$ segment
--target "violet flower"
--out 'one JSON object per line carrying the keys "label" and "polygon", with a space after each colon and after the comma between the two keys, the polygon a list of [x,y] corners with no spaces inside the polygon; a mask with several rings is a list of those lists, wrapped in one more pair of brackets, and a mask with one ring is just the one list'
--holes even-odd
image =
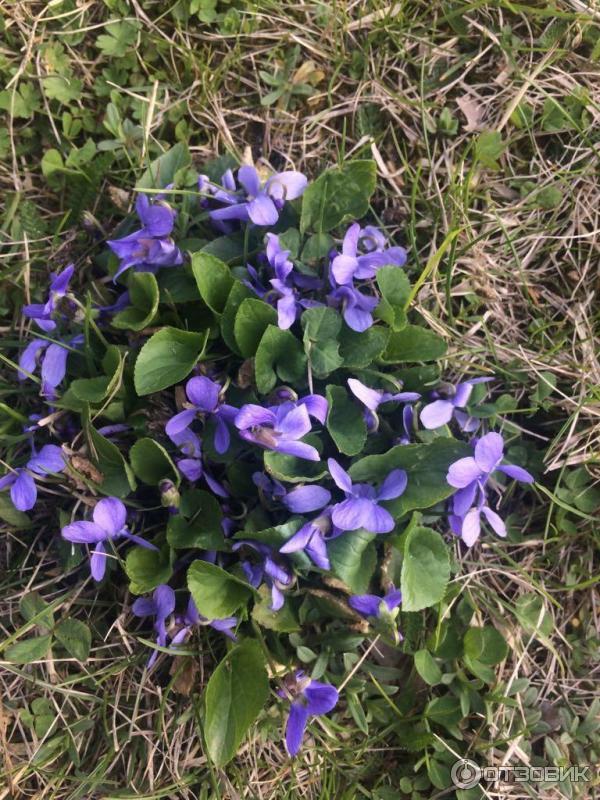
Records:
{"label": "violet flower", "polygon": [[167,203],[161,200],[151,204],[146,194],[139,194],[136,201],[136,211],[143,227],[120,239],[107,242],[112,251],[118,256],[121,262],[113,280],[117,279],[122,273],[132,267],[137,267],[139,271],[148,271],[155,272],[158,268],[175,266],[183,263],[183,255],[170,236],[173,230],[176,213]]}
{"label": "violet flower", "polygon": [[106,548],[107,542],[113,542],[121,538],[125,538],[140,546],[154,550],[159,550],[156,546],[147,542],[140,537],[129,532],[126,526],[126,508],[122,501],[115,497],[108,497],[99,501],[93,509],[93,522],[85,521],[79,521],[68,524],[60,531],[63,538],[73,543],[94,545],[90,559],[91,576],[97,581],[101,581],[105,574],[107,557]]}
{"label": "violet flower", "polygon": [[291,704],[290,711],[286,726],[285,741],[287,751],[290,756],[295,756],[300,749],[309,717],[328,713],[335,707],[339,699],[339,693],[335,687],[312,679],[305,675],[303,671],[298,671],[292,676],[288,676],[284,682],[287,691],[278,691],[280,697],[287,698],[291,697]]}
{"label": "violet flower", "polygon": [[474,432],[479,426],[479,420],[473,418],[463,410],[469,401],[474,385],[491,381],[493,377],[480,377],[461,382],[454,385],[450,384],[432,393],[432,397],[437,398],[432,402],[424,406],[420,414],[420,421],[426,429],[435,429],[449,423],[454,416],[463,431],[468,432]]}
{"label": "violet flower", "polygon": [[33,508],[37,499],[37,488],[34,477],[61,472],[65,469],[65,462],[61,447],[49,444],[42,447],[39,452],[34,452],[24,467],[20,467],[0,478],[0,490],[10,487],[10,495],[13,506],[20,511],[27,511]]}
{"label": "violet flower", "polygon": [[28,318],[33,320],[38,326],[42,330],[47,333],[51,332],[56,329],[56,323],[53,318],[58,307],[60,300],[66,295],[69,286],[69,282],[73,275],[75,266],[71,264],[65,268],[62,272],[52,273],[48,299],[45,304],[31,304],[23,306],[23,314]]}
{"label": "violet flower", "polygon": [[226,191],[217,191],[213,193],[213,199],[226,204],[223,208],[217,209],[210,212],[211,219],[220,222],[235,220],[240,221],[251,221],[257,225],[268,226],[275,224],[286,201],[296,199],[302,195],[307,185],[307,178],[298,172],[290,171],[273,174],[263,185],[255,167],[245,165],[238,169],[237,179],[242,188],[242,192],[237,192],[231,171],[222,176]]}
{"label": "violet flower", "polygon": [[171,645],[175,646],[184,642],[195,626],[208,626],[224,634],[233,641],[238,641],[232,629],[237,625],[238,621],[235,616],[210,620],[199,613],[192,596],[190,595],[185,613],[176,617],[176,623],[183,627],[171,638]]}
{"label": "violet flower", "polygon": [[321,460],[318,451],[312,446],[299,440],[311,431],[311,424],[309,414],[306,405],[300,405],[290,408],[288,403],[272,408],[266,408],[253,404],[249,404],[242,406],[234,421],[242,438],[263,448],[287,454],[314,461]]}
{"label": "violet flower", "polygon": [[365,407],[365,418],[369,432],[377,431],[378,425],[377,409],[382,403],[393,402],[408,403],[415,402],[420,399],[421,395],[415,392],[401,392],[395,393],[387,392],[370,388],[357,379],[351,378],[346,381],[352,393],[362,402]]}
{"label": "violet flower", "polygon": [[241,565],[249,584],[255,588],[259,587],[264,580],[271,592],[271,610],[276,611],[280,610],[284,603],[284,597],[283,590],[291,585],[293,578],[292,573],[284,566],[276,562],[273,557],[273,550],[267,545],[262,543],[244,539],[236,542],[232,545],[232,550],[237,552],[244,544],[259,554],[259,563],[252,563],[246,560],[241,561]]}
{"label": "violet flower", "polygon": [[354,595],[349,598],[348,602],[351,607],[360,614],[365,617],[372,617],[379,618],[383,615],[392,613],[399,607],[402,601],[402,592],[393,587],[382,597],[370,594],[360,595]]}
{"label": "violet flower", "polygon": [[323,487],[316,485],[305,485],[296,487],[288,492],[280,482],[260,472],[255,472],[252,476],[253,482],[268,501],[283,504],[291,513],[298,514],[306,513],[322,509],[331,499],[331,493]]}
{"label": "violet flower", "polygon": [[222,387],[216,382],[205,376],[198,376],[190,379],[187,383],[185,389],[188,400],[191,406],[173,416],[168,422],[165,429],[166,434],[173,440],[173,436],[179,434],[190,426],[198,415],[204,418],[212,417],[216,420],[215,449],[220,455],[228,450],[230,443],[230,436],[228,424],[233,422],[238,410],[232,406],[224,403],[221,395]]}
{"label": "violet flower", "polygon": [[372,314],[379,302],[379,298],[365,295],[352,286],[346,285],[335,288],[327,297],[328,304],[335,308],[341,308],[343,317],[348,327],[357,332],[363,332],[372,326],[374,321]]}
{"label": "violet flower", "polygon": [[[331,263],[331,272],[338,285],[352,285],[353,279],[372,279],[380,267],[389,265],[404,266],[407,260],[406,251],[400,247],[392,247],[385,249],[385,237],[376,229],[371,226],[362,230],[358,223],[354,223],[349,228],[344,237],[342,247],[342,253],[335,256]],[[368,251],[361,255],[358,247],[363,244],[368,240],[367,246],[362,248]]]}
{"label": "violet flower", "polygon": [[316,518],[304,525],[280,547],[279,552],[286,555],[291,553],[303,551],[318,568],[325,570],[330,570],[330,563],[327,552],[326,541],[343,533],[331,523],[331,507],[328,507]]}
{"label": "violet flower", "polygon": [[19,362],[20,369],[17,374],[19,381],[27,380],[29,376],[25,373],[34,374],[41,358],[41,378],[42,382],[41,395],[49,399],[53,399],[57,397],[56,389],[62,381],[66,373],[67,358],[71,349],[85,342],[83,335],[77,335],[70,340],[67,346],[57,342],[53,342],[43,339],[35,339],[30,342],[20,355]]}
{"label": "violet flower", "polygon": [[[149,616],[154,616],[153,628],[156,634],[156,644],[161,647],[167,647],[168,639],[166,620],[175,610],[175,594],[172,588],[165,584],[161,584],[155,589],[151,598],[137,598],[132,607],[132,611],[135,616],[142,618]],[[148,670],[152,667],[158,657],[159,651],[154,649],[147,663]]]}
{"label": "violet flower", "polygon": [[189,428],[185,428],[180,431],[171,435],[171,440],[187,458],[177,460],[176,464],[179,470],[190,482],[194,483],[203,478],[211,490],[220,497],[225,498],[229,496],[227,491],[210,473],[203,463],[202,458],[201,442],[198,436]]}
{"label": "violet flower", "polygon": [[344,531],[352,531],[362,528],[369,532],[376,533],[386,533],[394,529],[395,523],[391,513],[378,504],[382,501],[394,499],[402,495],[406,488],[407,482],[407,476],[405,470],[395,469],[390,472],[378,490],[369,484],[353,484],[349,475],[334,459],[330,458],[328,462],[329,471],[335,483],[347,495],[345,500],[333,506],[332,513],[332,521],[334,525]]}
{"label": "violet flower", "polygon": [[486,486],[495,471],[501,472],[516,480],[530,484],[535,480],[528,471],[516,465],[501,464],[504,456],[504,440],[500,434],[492,432],[485,435],[476,442],[474,448],[474,457],[462,458],[450,465],[447,476],[447,482],[458,490],[452,498],[453,514],[451,521],[452,528],[469,547],[479,538],[481,525],[482,514],[498,536],[506,536],[506,527],[501,518],[487,505]]}

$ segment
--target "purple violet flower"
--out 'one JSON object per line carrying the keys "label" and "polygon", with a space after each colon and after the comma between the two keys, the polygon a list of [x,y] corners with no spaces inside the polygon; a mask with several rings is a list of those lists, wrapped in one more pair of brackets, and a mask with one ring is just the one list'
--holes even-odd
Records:
{"label": "purple violet flower", "polygon": [[48,444],[42,447],[39,452],[34,452],[24,467],[20,467],[0,478],[0,490],[10,487],[10,495],[13,506],[20,511],[27,511],[33,508],[37,499],[37,487],[34,479],[34,475],[42,476],[51,473],[59,473],[65,469],[65,460],[61,448],[55,445]]}
{"label": "purple violet flower", "polygon": [[75,267],[71,264],[65,268],[61,273],[52,273],[48,299],[45,304],[31,304],[23,306],[23,314],[28,318],[33,320],[38,326],[42,330],[47,333],[51,332],[56,329],[56,323],[53,317],[58,308],[59,302],[66,294],[69,286],[69,282],[73,275]]}
{"label": "purple violet flower", "polygon": [[227,491],[210,473],[203,463],[202,458],[201,442],[198,436],[189,428],[185,428],[180,431],[171,435],[171,440],[187,458],[177,460],[176,464],[179,470],[190,482],[194,483],[203,478],[213,493],[223,498],[230,496]]}
{"label": "purple violet flower", "polygon": [[[167,635],[166,620],[175,610],[175,594],[172,588],[165,584],[161,584],[155,589],[151,598],[139,598],[133,603],[132,611],[135,616],[142,618],[152,615],[155,619],[153,625],[156,636],[156,644],[161,647],[167,647],[168,640]],[[159,651],[154,649],[147,663],[148,670],[152,667],[158,657]]]}
{"label": "purple violet flower", "polygon": [[121,262],[113,280],[117,279],[122,273],[132,267],[137,267],[141,271],[155,272],[158,268],[176,266],[183,263],[183,255],[170,236],[174,226],[176,211],[165,202],[160,200],[151,204],[146,194],[139,194],[136,201],[136,211],[143,227],[120,239],[107,242],[112,251],[118,256]]}
{"label": "purple violet flower", "polygon": [[242,406],[234,421],[242,438],[263,448],[287,454],[314,461],[320,460],[319,452],[314,447],[299,440],[311,431],[311,423],[306,404],[295,406],[285,403],[279,406],[268,408],[253,404],[249,404]]}
{"label": "purple violet flower", "polygon": [[[380,267],[390,265],[401,267],[406,263],[407,258],[405,248],[397,247],[392,247],[385,249],[385,237],[376,229],[371,226],[362,230],[357,222],[350,226],[345,235],[342,246],[342,253],[335,256],[331,263],[331,272],[336,283],[341,286],[346,285],[352,285],[353,279],[372,279]],[[359,251],[360,244],[367,252],[361,255]]]}
{"label": "purple violet flower", "polygon": [[63,538],[73,543],[95,545],[91,552],[90,563],[92,577],[97,581],[101,581],[105,574],[107,557],[106,545],[109,541],[113,542],[122,537],[140,546],[154,550],[159,550],[156,546],[129,532],[126,526],[126,508],[122,501],[114,497],[108,497],[99,501],[93,509],[93,522],[85,521],[79,521],[68,524],[60,531]]}
{"label": "purple violet flower", "polygon": [[335,707],[339,699],[339,693],[335,687],[309,678],[302,671],[298,671],[293,675],[287,676],[284,681],[285,689],[278,692],[281,697],[291,699],[290,711],[286,726],[285,741],[287,751],[290,756],[295,756],[300,749],[309,717],[328,713]]}
{"label": "purple violet flower", "polygon": [[377,390],[368,387],[357,379],[351,378],[346,381],[352,393],[362,402],[365,407],[365,418],[369,432],[377,431],[379,421],[376,413],[379,406],[384,403],[391,402],[409,403],[414,402],[420,399],[421,395],[415,392],[402,392],[394,393]]}
{"label": "purple violet flower", "polygon": [[407,476],[405,470],[397,469],[391,471],[378,490],[368,484],[353,484],[349,475],[334,459],[330,458],[328,462],[329,471],[335,483],[347,495],[345,500],[333,506],[332,513],[332,521],[335,526],[344,531],[351,531],[363,528],[368,532],[377,533],[386,533],[394,529],[395,523],[391,513],[378,504],[382,501],[394,499],[402,495],[406,488],[407,482]]}
{"label": "purple violet flower", "polygon": [[336,288],[326,297],[329,305],[336,308],[341,308],[343,317],[348,327],[357,332],[363,332],[373,325],[373,318],[372,314],[379,302],[379,298],[365,295],[352,286],[344,285]]}
{"label": "purple violet flower", "polygon": [[238,409],[223,402],[222,396],[222,387],[216,382],[205,376],[198,376],[190,379],[187,383],[185,389],[188,400],[191,406],[173,416],[166,425],[165,432],[171,439],[189,427],[198,415],[207,418],[213,417],[216,421],[215,450],[220,454],[227,452],[230,444],[230,435],[228,427],[235,419]]}
{"label": "purple violet flower", "polygon": [[268,501],[283,504],[291,513],[298,514],[311,512],[323,508],[331,499],[331,493],[323,487],[315,485],[305,485],[296,487],[288,492],[280,482],[260,472],[256,472],[251,476],[254,483]]}
{"label": "purple violet flower", "polygon": [[420,421],[426,429],[435,429],[449,423],[453,416],[463,431],[468,432],[474,432],[479,426],[479,420],[473,418],[462,410],[468,403],[474,385],[491,381],[493,377],[480,377],[461,382],[454,385],[449,384],[442,390],[433,391],[434,401],[424,406],[420,414]]}
{"label": "purple violet flower", "polygon": [[70,351],[69,347],[73,348],[83,343],[84,339],[83,335],[79,335],[72,338],[67,346],[57,342],[53,342],[43,339],[35,339],[30,342],[20,355],[19,362],[20,369],[17,375],[20,381],[26,380],[29,376],[25,373],[34,374],[36,368],[41,357],[41,374],[42,386],[40,394],[49,399],[53,399],[57,397],[56,389],[62,381],[66,373],[67,358]]}
{"label": "purple violet flower", "polygon": [[296,199],[302,195],[307,185],[307,178],[299,172],[289,171],[274,174],[262,185],[257,169],[247,165],[239,167],[237,179],[242,188],[242,192],[237,191],[232,174],[229,170],[223,177],[224,190],[213,192],[213,199],[227,204],[222,208],[210,212],[211,219],[220,222],[235,221],[251,221],[257,225],[268,226],[275,224],[286,201]]}
{"label": "purple violet flower", "polygon": [[331,515],[332,508],[328,507],[316,518],[304,525],[280,547],[279,552],[286,555],[291,553],[303,551],[319,569],[330,570],[330,563],[327,552],[326,541],[343,533],[332,524]]}
{"label": "purple violet flower", "polygon": [[502,537],[506,535],[506,527],[500,516],[487,505],[486,486],[495,471],[499,471],[518,481],[531,483],[535,480],[528,471],[516,465],[501,465],[504,455],[504,440],[500,434],[493,432],[485,435],[476,442],[474,448],[474,457],[462,458],[450,465],[447,476],[447,482],[458,490],[452,497],[453,513],[450,521],[453,531],[462,537],[467,546],[472,546],[480,535],[482,513],[496,534]]}
{"label": "purple violet flower", "polygon": [[368,594],[362,595],[354,595],[349,598],[348,602],[351,607],[360,614],[365,617],[372,617],[379,618],[383,614],[390,613],[399,607],[402,601],[402,596],[401,592],[393,587],[382,597],[375,595]]}
{"label": "purple violet flower", "polygon": [[251,563],[246,560],[241,561],[241,565],[249,584],[255,588],[259,587],[264,580],[271,592],[271,610],[276,611],[280,610],[284,603],[284,597],[283,590],[292,585],[293,575],[289,569],[275,561],[272,549],[267,545],[262,543],[244,539],[236,541],[232,546],[232,550],[237,552],[244,544],[259,554],[259,563]]}

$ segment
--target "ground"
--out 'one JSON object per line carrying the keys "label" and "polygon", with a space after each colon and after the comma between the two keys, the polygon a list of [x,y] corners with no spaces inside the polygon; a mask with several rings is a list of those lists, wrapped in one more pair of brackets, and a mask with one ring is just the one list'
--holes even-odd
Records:
{"label": "ground", "polygon": [[[533,501],[515,510],[509,543],[491,541],[459,557],[455,580],[473,605],[476,620],[493,624],[509,642],[509,654],[496,668],[499,684],[513,702],[484,707],[475,748],[493,763],[585,764],[599,754],[592,723],[598,675],[598,525],[594,522],[600,450],[600,367],[598,344],[600,12],[593,2],[339,2],[218,2],[214,0],[69,2],[3,4],[0,105],[7,126],[0,134],[2,214],[0,263],[3,363],[0,405],[5,415],[18,399],[11,366],[12,346],[23,330],[18,311],[48,272],[112,231],[129,207],[131,186],[149,159],[178,140],[189,142],[197,164],[224,153],[316,174],[333,163],[356,156],[376,159],[380,186],[372,212],[396,240],[408,246],[411,274],[422,277],[416,308],[452,344],[446,366],[450,376],[471,366],[494,373],[519,407],[507,403],[506,427],[539,444],[544,476]],[[197,733],[197,697],[142,677],[140,646],[106,596],[96,598],[89,581],[68,597],[68,606],[95,620],[92,656],[83,669],[70,671],[50,660],[34,669],[3,664],[0,721],[4,764],[0,798],[251,797],[391,798],[409,796],[414,787],[385,781],[411,749],[371,719],[369,737],[354,716],[313,727],[317,742],[306,759],[290,766],[278,739],[280,716],[266,714],[227,773],[212,771]],[[21,595],[36,589],[51,601],[61,594],[37,544],[47,522],[42,518],[33,530],[3,533],[2,639],[22,625],[18,610]],[[561,785],[542,789],[537,797],[586,796],[591,787]],[[535,796],[534,788],[495,788],[489,797]],[[199,675],[184,674],[190,683],[204,681],[202,660]]]}

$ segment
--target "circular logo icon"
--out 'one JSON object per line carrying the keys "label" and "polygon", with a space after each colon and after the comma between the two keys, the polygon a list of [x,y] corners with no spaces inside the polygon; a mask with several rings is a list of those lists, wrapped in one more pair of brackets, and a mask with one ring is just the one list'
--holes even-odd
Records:
{"label": "circular logo icon", "polygon": [[478,785],[481,779],[482,772],[480,768],[474,761],[467,759],[461,759],[454,764],[451,770],[451,778],[453,783],[457,788],[464,789],[469,789]]}

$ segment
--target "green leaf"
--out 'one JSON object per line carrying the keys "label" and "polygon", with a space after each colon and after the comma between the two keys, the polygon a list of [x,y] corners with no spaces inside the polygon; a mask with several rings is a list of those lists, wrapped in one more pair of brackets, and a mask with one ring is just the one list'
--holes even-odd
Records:
{"label": "green leaf", "polygon": [[303,376],[306,363],[306,357],[299,342],[289,330],[282,330],[275,326],[269,325],[262,337],[257,350],[255,360],[255,378],[258,391],[263,394],[269,393],[275,386],[277,382],[277,376],[285,383],[297,383]]}
{"label": "green leaf", "polygon": [[327,420],[327,428],[340,452],[350,456],[360,453],[364,446],[367,435],[366,425],[360,404],[352,400],[344,388],[339,386],[329,385],[326,389],[326,394],[329,405]]}
{"label": "green leaf", "polygon": [[131,305],[113,316],[111,323],[116,328],[139,331],[151,324],[157,314],[159,303],[159,288],[155,276],[148,272],[130,272],[128,283],[128,288]]}
{"label": "green leaf", "polygon": [[188,586],[199,612],[208,619],[217,619],[229,616],[246,604],[253,594],[253,589],[245,582],[215,565],[204,561],[198,560],[192,563],[188,571]]}
{"label": "green leaf", "polygon": [[0,519],[2,520],[15,529],[20,528],[27,528],[32,524],[30,519],[27,514],[18,510],[14,507],[8,494],[0,491]]}
{"label": "green leaf", "polygon": [[527,635],[534,635],[540,639],[547,639],[551,636],[554,629],[554,624],[551,616],[546,608],[544,600],[540,595],[533,593],[527,593],[519,597],[516,601],[516,615],[519,623]]}
{"label": "green leaf", "polygon": [[96,46],[100,49],[103,54],[112,58],[118,58],[126,56],[133,48],[135,44],[140,26],[139,21],[119,20],[120,21],[112,20],[106,26],[107,34],[101,34],[96,39]]}
{"label": "green leaf", "polygon": [[216,765],[220,767],[224,765],[234,757],[244,736],[266,703],[269,691],[268,677],[266,671],[264,657],[257,641],[247,640],[229,652],[211,676],[205,691],[205,711],[204,732],[209,756]]}
{"label": "green leaf", "polygon": [[455,489],[447,483],[446,476],[450,464],[459,459],[471,455],[471,450],[466,444],[450,438],[437,437],[434,442],[427,444],[400,445],[393,447],[384,454],[364,457],[352,465],[349,472],[355,482],[381,483],[392,470],[398,468],[406,470],[408,477],[407,488],[401,497],[387,503],[387,507],[396,518],[414,509],[429,508],[454,493]]}
{"label": "green leaf", "polygon": [[172,572],[168,547],[158,551],[136,546],[128,551],[125,562],[125,571],[130,581],[129,589],[132,594],[143,594],[153,591],[157,586],[170,580]]}
{"label": "green leaf", "polygon": [[442,673],[437,663],[427,649],[421,649],[414,654],[414,661],[416,670],[422,679],[428,684],[433,686],[439,684],[442,679]]}
{"label": "green leaf", "polygon": [[20,598],[19,605],[19,609],[21,614],[26,621],[31,621],[34,617],[38,626],[44,627],[50,629],[54,626],[54,615],[49,605],[36,591],[27,593]]}
{"label": "green leaf", "polygon": [[209,308],[216,314],[222,314],[234,281],[229,267],[222,260],[204,252],[197,252],[192,255],[192,269],[201,297]]}
{"label": "green leaf", "polygon": [[135,442],[129,453],[129,458],[134,472],[138,478],[147,484],[156,485],[164,478],[169,478],[179,485],[180,481],[178,470],[164,447],[150,438],[142,438]]}
{"label": "green leaf", "polygon": [[390,330],[383,326],[373,326],[363,333],[356,332],[345,326],[340,335],[340,353],[345,367],[349,369],[366,368],[382,354],[386,347],[390,336]]}
{"label": "green leaf", "polygon": [[304,332],[304,346],[305,352],[310,361],[312,372],[318,378],[324,378],[343,364],[343,360],[339,352],[339,344],[337,340],[342,327],[342,319],[336,311],[326,306],[306,309],[302,315],[301,321]]}
{"label": "green leaf", "polygon": [[291,483],[295,483],[310,482],[318,480],[328,474],[327,464],[323,461],[313,462],[293,456],[273,451],[265,451],[264,456],[264,462],[266,471],[272,476],[278,480],[282,480]]}
{"label": "green leaf", "polygon": [[407,322],[405,307],[410,294],[411,288],[409,280],[402,268],[395,266],[385,266],[377,271],[376,279],[381,295],[381,299],[375,313],[377,317],[385,321],[393,331],[399,331],[406,326]]}
{"label": "green leaf", "polygon": [[78,100],[81,95],[83,86],[82,81],[71,76],[65,76],[57,75],[43,78],[42,84],[45,95],[50,99],[54,99],[63,104],[68,105]]}
{"label": "green leaf", "polygon": [[471,659],[478,661],[486,665],[492,666],[498,664],[506,657],[508,650],[507,645],[502,635],[492,626],[485,626],[483,627],[472,627],[467,630],[463,640],[465,654]]}
{"label": "green leaf", "polygon": [[447,346],[444,340],[432,331],[417,325],[408,324],[401,329],[391,334],[386,348],[382,356],[382,362],[387,363],[433,361],[442,357],[446,352]]}
{"label": "green leaf", "polygon": [[173,181],[177,172],[181,169],[191,164],[191,159],[189,151],[186,144],[180,142],[153,161],[137,183],[136,189],[164,188]]}
{"label": "green leaf", "polygon": [[135,478],[131,469],[116,445],[96,431],[89,422],[89,417],[86,413],[84,417],[84,428],[88,441],[90,458],[97,467],[103,478],[100,483],[95,484],[102,494],[109,496],[125,497],[136,488]]}
{"label": "green leaf", "polygon": [[438,603],[443,598],[450,575],[450,566],[448,549],[441,535],[432,529],[424,527],[415,527],[409,533],[404,544],[404,555],[401,574],[402,610],[406,612],[422,610]]}
{"label": "green leaf", "polygon": [[61,621],[54,629],[54,634],[56,638],[69,654],[81,662],[85,662],[88,658],[91,646],[91,633],[87,625],[82,622],[75,619],[68,618]]}
{"label": "green leaf", "polygon": [[281,609],[274,611],[271,608],[272,601],[271,594],[267,587],[264,585],[259,588],[260,601],[254,604],[252,612],[252,617],[261,627],[281,633],[291,633],[300,630],[300,625],[295,615],[290,606],[289,602],[285,602]]}
{"label": "green leaf", "polygon": [[371,160],[355,160],[322,173],[319,178],[309,185],[303,195],[300,228],[302,234],[310,229],[318,233],[326,232],[345,222],[363,217],[368,211],[370,198],[375,190],[376,180],[376,163]]}
{"label": "green leaf", "polygon": [[459,698],[449,695],[445,695],[440,697],[435,698],[428,703],[425,710],[425,717],[431,721],[447,728],[453,728],[461,721],[463,717]]}
{"label": "green leaf", "polygon": [[235,353],[241,354],[234,333],[235,320],[239,309],[244,300],[256,297],[254,293],[246,286],[242,282],[235,280],[226,302],[221,319],[221,331],[222,337],[227,347]]}
{"label": "green leaf", "polygon": [[367,591],[376,566],[377,556],[374,543],[375,535],[361,529],[359,530],[345,533],[331,540],[328,544],[327,549],[333,573],[340,579],[356,594],[362,594]]}
{"label": "green leaf", "polygon": [[138,397],[162,390],[182,380],[191,372],[203,353],[208,337],[209,330],[202,333],[189,332],[166,326],[153,335],[143,346],[136,360],[134,371],[134,383]]}
{"label": "green leaf", "polygon": [[268,326],[277,324],[277,313],[273,307],[261,300],[252,297],[242,300],[236,315],[234,325],[234,336],[242,356],[248,358],[254,356],[264,332]]}
{"label": "green leaf", "polygon": [[219,503],[213,495],[201,490],[194,489],[185,493],[180,508],[180,513],[170,517],[167,527],[167,540],[174,549],[195,548],[211,550],[223,548],[224,540],[221,524],[223,517]]}
{"label": "green leaf", "polygon": [[336,338],[340,332],[342,327],[342,320],[339,314],[334,309],[326,307],[307,308],[303,313],[301,319],[301,323],[304,333],[304,339],[313,342],[321,342]]}
{"label": "green leaf", "polygon": [[475,157],[477,161],[481,162],[484,166],[494,170],[499,168],[498,160],[506,149],[507,143],[503,141],[500,131],[483,131],[477,138],[475,145]]}
{"label": "green leaf", "polygon": [[51,633],[42,636],[30,638],[14,644],[8,647],[4,651],[4,659],[9,662],[19,664],[27,664],[44,659],[51,645],[52,637]]}
{"label": "green leaf", "polygon": [[324,233],[311,235],[303,246],[301,257],[303,262],[316,265],[321,259],[327,257],[330,252],[335,246],[335,242],[331,235]]}
{"label": "green leaf", "polygon": [[93,404],[100,403],[106,397],[111,380],[109,376],[97,376],[99,377],[78,379],[72,381],[70,388],[75,396],[79,400]]}
{"label": "green leaf", "polygon": [[64,163],[61,155],[59,151],[55,149],[50,149],[44,153],[41,162],[42,173],[45,177],[49,177],[58,172],[64,172]]}

